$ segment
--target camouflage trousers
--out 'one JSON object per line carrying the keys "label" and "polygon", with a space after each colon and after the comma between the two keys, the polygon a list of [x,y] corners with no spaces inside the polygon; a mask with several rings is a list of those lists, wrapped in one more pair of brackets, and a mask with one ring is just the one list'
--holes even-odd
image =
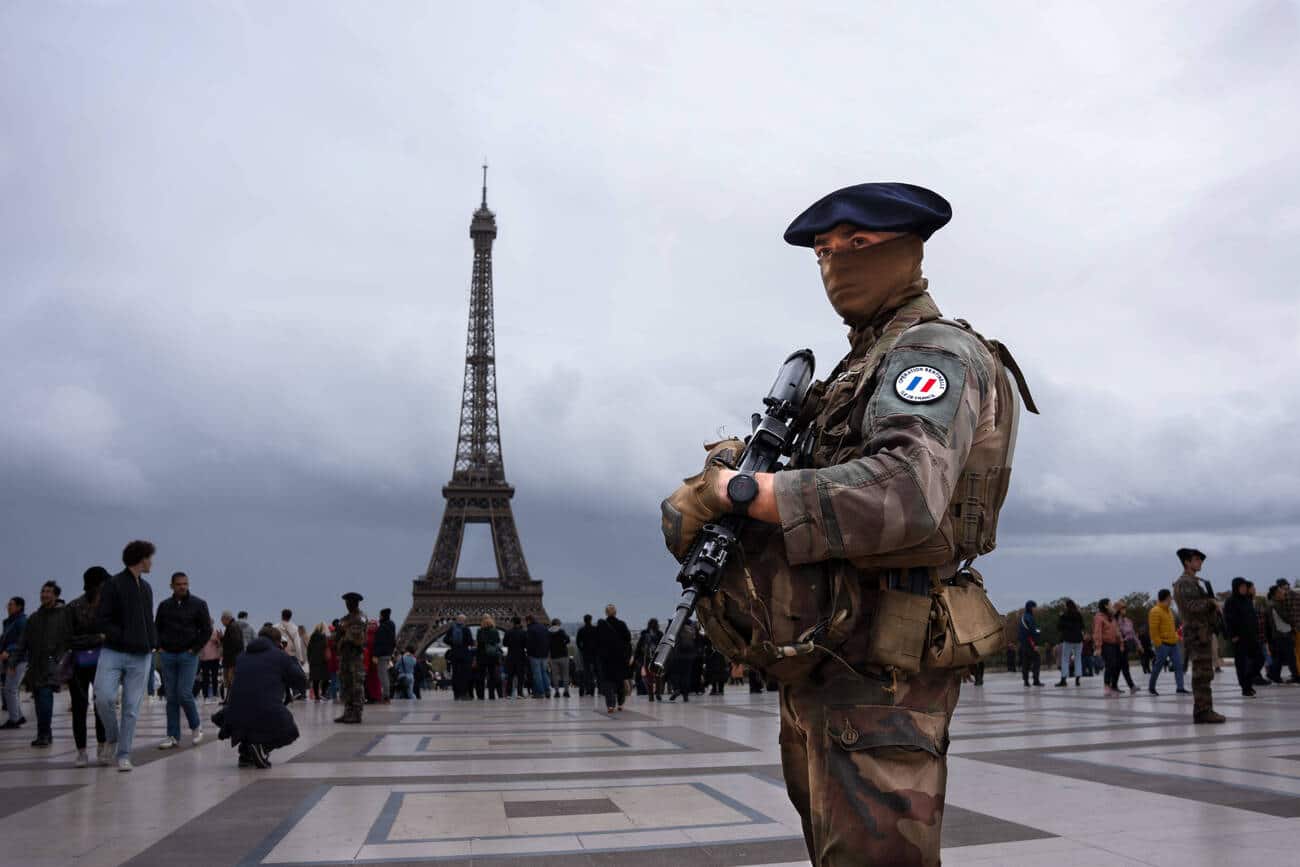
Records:
{"label": "camouflage trousers", "polygon": [[802,820],[803,831],[811,862],[818,867],[870,864],[909,865],[939,865],[941,826],[946,786],[948,730],[960,689],[960,671],[928,671],[900,681],[891,695],[891,682],[857,677],[842,668],[842,675],[831,670],[822,684],[802,683],[782,686],[780,746],[787,791]]}
{"label": "camouflage trousers", "polygon": [[1192,717],[1214,711],[1214,696],[1210,689],[1210,685],[1214,680],[1214,644],[1208,641],[1186,641],[1187,628],[1183,627],[1184,638],[1183,645],[1187,650],[1187,657],[1192,662]]}
{"label": "camouflage trousers", "polygon": [[358,719],[361,717],[365,701],[365,671],[363,657],[360,653],[353,654],[343,653],[340,659],[339,674],[340,696],[345,706],[345,714],[354,714]]}

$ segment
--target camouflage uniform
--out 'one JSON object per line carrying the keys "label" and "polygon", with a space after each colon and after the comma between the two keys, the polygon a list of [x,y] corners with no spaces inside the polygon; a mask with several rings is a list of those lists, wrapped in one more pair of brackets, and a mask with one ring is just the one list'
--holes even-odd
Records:
{"label": "camouflage uniform", "polygon": [[364,650],[366,638],[367,618],[359,609],[354,612],[350,612],[340,619],[336,637],[336,646],[339,658],[339,675],[340,693],[345,706],[344,715],[335,722],[361,722],[365,700],[365,683]]}
{"label": "camouflage uniform", "polygon": [[[745,563],[724,575],[722,592],[700,601],[700,616],[721,651],[761,669],[782,682],[780,747],[788,792],[802,819],[808,851],[813,864],[938,864],[949,724],[958,699],[962,670],[928,668],[911,675],[873,664],[868,657],[877,600],[884,588],[908,583],[927,596],[934,582],[958,571],[957,538],[964,532],[953,499],[971,495],[966,468],[996,442],[1006,445],[1016,405],[1000,361],[965,325],[942,320],[922,281],[913,297],[877,322],[850,335],[853,349],[825,381],[809,392],[811,451],[774,477],[780,527],[759,526],[742,537]],[[905,401],[900,390],[916,367],[941,371],[948,385],[943,399],[918,403]],[[793,656],[780,650],[819,625],[819,653]],[[1009,466],[975,481],[1005,494]],[[997,507],[979,512],[990,547]]]}
{"label": "camouflage uniform", "polygon": [[1215,599],[1196,575],[1185,571],[1173,584],[1173,596],[1183,623],[1183,641],[1192,670],[1193,720],[1213,714],[1211,683],[1214,675],[1213,637],[1218,619],[1218,607]]}

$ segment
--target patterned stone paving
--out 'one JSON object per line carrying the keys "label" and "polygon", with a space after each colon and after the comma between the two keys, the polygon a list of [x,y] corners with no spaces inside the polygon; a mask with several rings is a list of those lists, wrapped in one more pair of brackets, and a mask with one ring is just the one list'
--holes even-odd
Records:
{"label": "patterned stone paving", "polygon": [[[454,704],[446,694],[367,710],[365,726],[334,726],[334,705],[295,704],[303,738],[274,756],[270,771],[238,770],[229,745],[214,740],[166,753],[153,748],[163,731],[163,707],[146,703],[137,736],[134,773],[74,768],[65,698],[56,698],[55,748],[30,749],[31,727],[0,733],[0,832],[9,864],[284,865],[435,863],[441,865],[767,865],[805,863],[802,837],[780,780],[776,696],[738,690],[721,698],[651,705],[636,697],[623,714],[610,718],[589,699]],[[1186,697],[1139,695],[1103,700],[1096,677],[1081,687],[1024,689],[1016,676],[992,673],[981,689],[967,684],[953,729],[943,863],[992,865],[1085,864],[1125,865],[1300,864],[1300,687],[1271,687],[1252,700],[1240,698],[1226,673],[1216,680],[1216,703],[1231,721],[1217,728],[1193,727]]]}

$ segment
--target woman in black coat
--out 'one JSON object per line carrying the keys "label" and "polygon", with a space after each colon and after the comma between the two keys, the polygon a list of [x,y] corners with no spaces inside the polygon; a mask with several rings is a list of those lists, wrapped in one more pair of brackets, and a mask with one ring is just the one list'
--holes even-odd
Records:
{"label": "woman in black coat", "polygon": [[298,694],[306,689],[306,677],[296,659],[279,648],[279,633],[273,628],[263,630],[238,659],[233,680],[225,707],[212,718],[219,727],[219,739],[229,739],[240,751],[240,767],[270,768],[269,751],[291,744],[300,736],[293,717],[283,702],[286,688]]}

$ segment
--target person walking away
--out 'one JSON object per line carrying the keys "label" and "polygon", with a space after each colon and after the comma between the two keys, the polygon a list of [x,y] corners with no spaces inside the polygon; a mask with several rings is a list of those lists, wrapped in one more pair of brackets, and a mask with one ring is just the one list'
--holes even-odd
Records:
{"label": "person walking away", "polygon": [[312,699],[317,702],[324,701],[328,695],[329,685],[329,668],[327,658],[328,642],[325,623],[321,622],[317,624],[307,642],[308,674],[310,682]]}
{"label": "person walking away", "polygon": [[1232,594],[1224,605],[1223,614],[1228,636],[1232,645],[1234,661],[1238,680],[1243,696],[1255,697],[1254,681],[1263,663],[1263,656],[1259,638],[1258,623],[1249,580],[1237,576],[1232,582]]}
{"label": "person walking away", "polygon": [[577,649],[579,696],[591,696],[595,694],[596,684],[596,673],[595,646],[596,628],[593,624],[592,614],[585,614],[583,620],[583,626],[579,628],[575,636],[575,643]]}
{"label": "person walking away", "polygon": [[[79,768],[89,765],[87,751],[87,713],[90,706],[90,688],[95,678],[100,650],[104,637],[98,630],[96,622],[100,591],[103,585],[111,576],[102,566],[92,566],[83,573],[83,594],[72,601],[67,608],[70,647],[73,654],[72,678],[68,684],[71,700],[72,727],[77,754],[74,764]],[[105,730],[96,708],[94,712],[97,747],[96,761],[106,764],[112,758],[104,754]]]}
{"label": "person walking away", "polygon": [[[1129,657],[1131,653],[1136,652],[1140,647],[1136,630],[1131,620],[1127,616],[1127,604],[1121,600],[1114,603],[1114,620],[1120,635],[1119,675],[1123,677],[1128,687],[1130,694],[1135,694],[1137,689],[1131,676]],[[1118,690],[1118,679],[1115,686]]]}
{"label": "person walking away", "polygon": [[[306,656],[306,648],[302,644],[299,634],[298,626],[292,620],[293,613],[291,609],[283,609],[281,613],[281,620],[276,627],[281,634],[282,640],[287,647],[286,651],[299,662],[300,667],[305,664]],[[297,697],[305,697],[305,693],[300,696],[290,693],[285,696],[286,703]]]}
{"label": "person walking away", "polygon": [[1149,694],[1158,695],[1156,684],[1159,676],[1168,664],[1172,663],[1178,694],[1190,694],[1184,687],[1184,668],[1179,645],[1180,641],[1171,609],[1173,595],[1169,589],[1163,588],[1158,591],[1157,604],[1152,607],[1148,616],[1148,629],[1154,653],[1148,685]]}
{"label": "person walking away", "polygon": [[450,669],[452,680],[453,694],[454,700],[473,700],[473,670],[475,643],[465,615],[458,614],[444,639],[448,647],[445,659]]}
{"label": "person walking away", "polygon": [[1058,619],[1058,627],[1061,639],[1060,648],[1060,680],[1056,683],[1056,687],[1065,687],[1072,669],[1074,673],[1076,687],[1080,685],[1083,672],[1083,617],[1076,603],[1067,597],[1064,601],[1064,609]]}
{"label": "person walking away", "polygon": [[415,680],[416,662],[414,646],[408,646],[405,651],[396,661],[393,666],[396,673],[396,682],[401,698],[409,700],[413,698],[413,689]]}
{"label": "person walking away", "polygon": [[285,691],[295,694],[306,693],[306,677],[296,658],[280,648],[284,636],[280,629],[267,625],[237,659],[235,676],[225,706],[212,717],[220,739],[229,739],[238,750],[238,767],[271,768],[269,753],[297,741],[299,732],[292,714],[283,701]]}
{"label": "person walking away", "polygon": [[20,685],[25,676],[28,660],[22,655],[21,644],[23,632],[26,626],[25,599],[17,596],[9,598],[7,605],[7,616],[3,623],[3,631],[0,635],[0,667],[4,675],[3,703],[7,719],[0,729],[17,728],[26,722],[21,707]]}
{"label": "person walking away", "polygon": [[670,696],[669,701],[675,701],[680,694],[684,702],[689,702],[693,675],[697,658],[697,648],[696,643],[697,629],[693,621],[687,618],[683,623],[678,635],[678,639],[668,666]]}
{"label": "person walking away", "polygon": [[221,643],[222,688],[222,703],[226,701],[233,678],[238,658],[245,648],[243,631],[230,611],[222,611],[221,620],[224,627]]}
{"label": "person walking away", "polygon": [[1151,664],[1154,657],[1154,651],[1149,631],[1149,625],[1143,624],[1138,626],[1138,636],[1140,647],[1140,663],[1143,674],[1149,675],[1151,672]]}
{"label": "person walking away", "polygon": [[[474,691],[478,699],[496,700],[501,694],[501,680],[500,675],[503,652],[501,632],[495,626],[494,618],[488,614],[484,614],[481,619],[479,630],[476,639],[476,661]],[[413,656],[410,664],[414,666],[415,661]]]}
{"label": "person walking away", "polygon": [[384,608],[380,610],[377,630],[375,636],[373,656],[380,676],[381,695],[383,703],[388,703],[391,699],[391,686],[388,674],[389,664],[397,650],[396,626],[391,617],[391,608]]}
{"label": "person walking away", "polygon": [[550,698],[550,688],[549,667],[550,647],[549,632],[545,623],[539,622],[531,613],[525,616],[525,636],[533,698]]}
{"label": "person walking away", "polygon": [[570,668],[569,646],[571,641],[559,618],[553,618],[548,632],[549,650],[549,676],[555,699],[559,698],[562,690],[564,698],[569,698]]}
{"label": "person walking away", "polygon": [[518,615],[511,618],[511,628],[506,631],[503,641],[506,652],[506,685],[505,694],[514,699],[524,699],[525,686],[529,681],[529,666],[527,652],[527,637]]}
{"label": "person walking away", "polygon": [[21,647],[28,664],[24,681],[32,695],[37,722],[37,738],[30,744],[34,747],[49,747],[52,743],[53,693],[59,690],[61,660],[70,643],[70,631],[65,608],[60,599],[61,589],[55,581],[46,581],[40,591],[40,606],[29,616],[21,641]]}
{"label": "person walking away", "polygon": [[605,699],[607,713],[612,714],[623,709],[626,696],[626,683],[628,676],[628,667],[632,654],[631,635],[626,623],[617,617],[617,607],[611,603],[605,607],[606,617],[597,625],[596,652],[600,675],[601,692]]}
{"label": "person walking away", "polygon": [[177,747],[180,737],[180,713],[183,708],[191,733],[191,745],[198,746],[203,737],[201,722],[192,688],[200,661],[199,656],[212,633],[212,624],[206,603],[189,592],[189,579],[184,572],[175,572],[171,579],[172,596],[159,604],[156,616],[156,627],[161,655],[162,672],[166,703],[167,734],[157,746],[162,750]]}
{"label": "person walking away", "polygon": [[662,701],[662,680],[653,668],[652,663],[659,643],[662,638],[662,633],[657,618],[650,618],[645,629],[641,633],[638,639],[633,659],[634,666],[640,670],[646,689],[649,702]]}
{"label": "person walking away", "polygon": [[1032,685],[1038,687],[1044,686],[1040,680],[1040,667],[1041,663],[1038,646],[1038,641],[1041,633],[1034,616],[1037,603],[1030,599],[1025,605],[1020,617],[1019,632],[1021,667],[1024,684],[1028,688],[1031,684],[1030,678],[1032,673]]}
{"label": "person walking away", "polygon": [[1183,548],[1176,552],[1184,571],[1175,581],[1173,587],[1174,600],[1183,623],[1183,639],[1192,670],[1193,722],[1200,724],[1221,724],[1227,719],[1213,710],[1212,691],[1211,686],[1214,674],[1211,639],[1219,618],[1219,608],[1210,584],[1196,575],[1204,565],[1205,555],[1197,549]]}
{"label": "person walking away", "polygon": [[244,611],[240,611],[237,616],[237,623],[243,639],[243,646],[246,647],[257,637],[256,631],[248,619],[248,612]]}
{"label": "person walking away", "polygon": [[[99,658],[94,687],[96,709],[105,726],[105,753],[116,757],[119,772],[131,772],[130,755],[141,701],[152,670],[152,649],[158,646],[151,585],[142,577],[150,572],[156,548],[149,541],[137,540],[126,545],[122,557],[125,569],[105,582],[101,591],[97,620],[99,630],[105,637]],[[116,711],[119,689],[121,693],[120,722]]]}
{"label": "person walking away", "polygon": [[1291,670],[1290,683],[1300,682],[1300,674],[1296,666],[1293,628],[1288,620],[1284,604],[1289,589],[1284,584],[1271,586],[1267,592],[1267,602],[1266,621],[1269,627],[1269,643],[1271,658],[1268,674],[1270,680],[1277,684],[1283,683],[1281,668],[1285,667]]}
{"label": "person walking away", "polygon": [[222,631],[214,626],[208,640],[200,652],[199,657],[199,680],[204,702],[215,699],[219,701],[221,694],[221,677],[220,673],[222,653]]}
{"label": "person walking away", "polygon": [[361,724],[365,700],[365,685],[364,650],[366,641],[367,619],[360,609],[359,604],[363,599],[360,593],[350,592],[342,595],[348,612],[339,621],[335,634],[335,644],[339,662],[339,686],[345,709],[342,716],[335,719],[335,723],[350,724]]}

